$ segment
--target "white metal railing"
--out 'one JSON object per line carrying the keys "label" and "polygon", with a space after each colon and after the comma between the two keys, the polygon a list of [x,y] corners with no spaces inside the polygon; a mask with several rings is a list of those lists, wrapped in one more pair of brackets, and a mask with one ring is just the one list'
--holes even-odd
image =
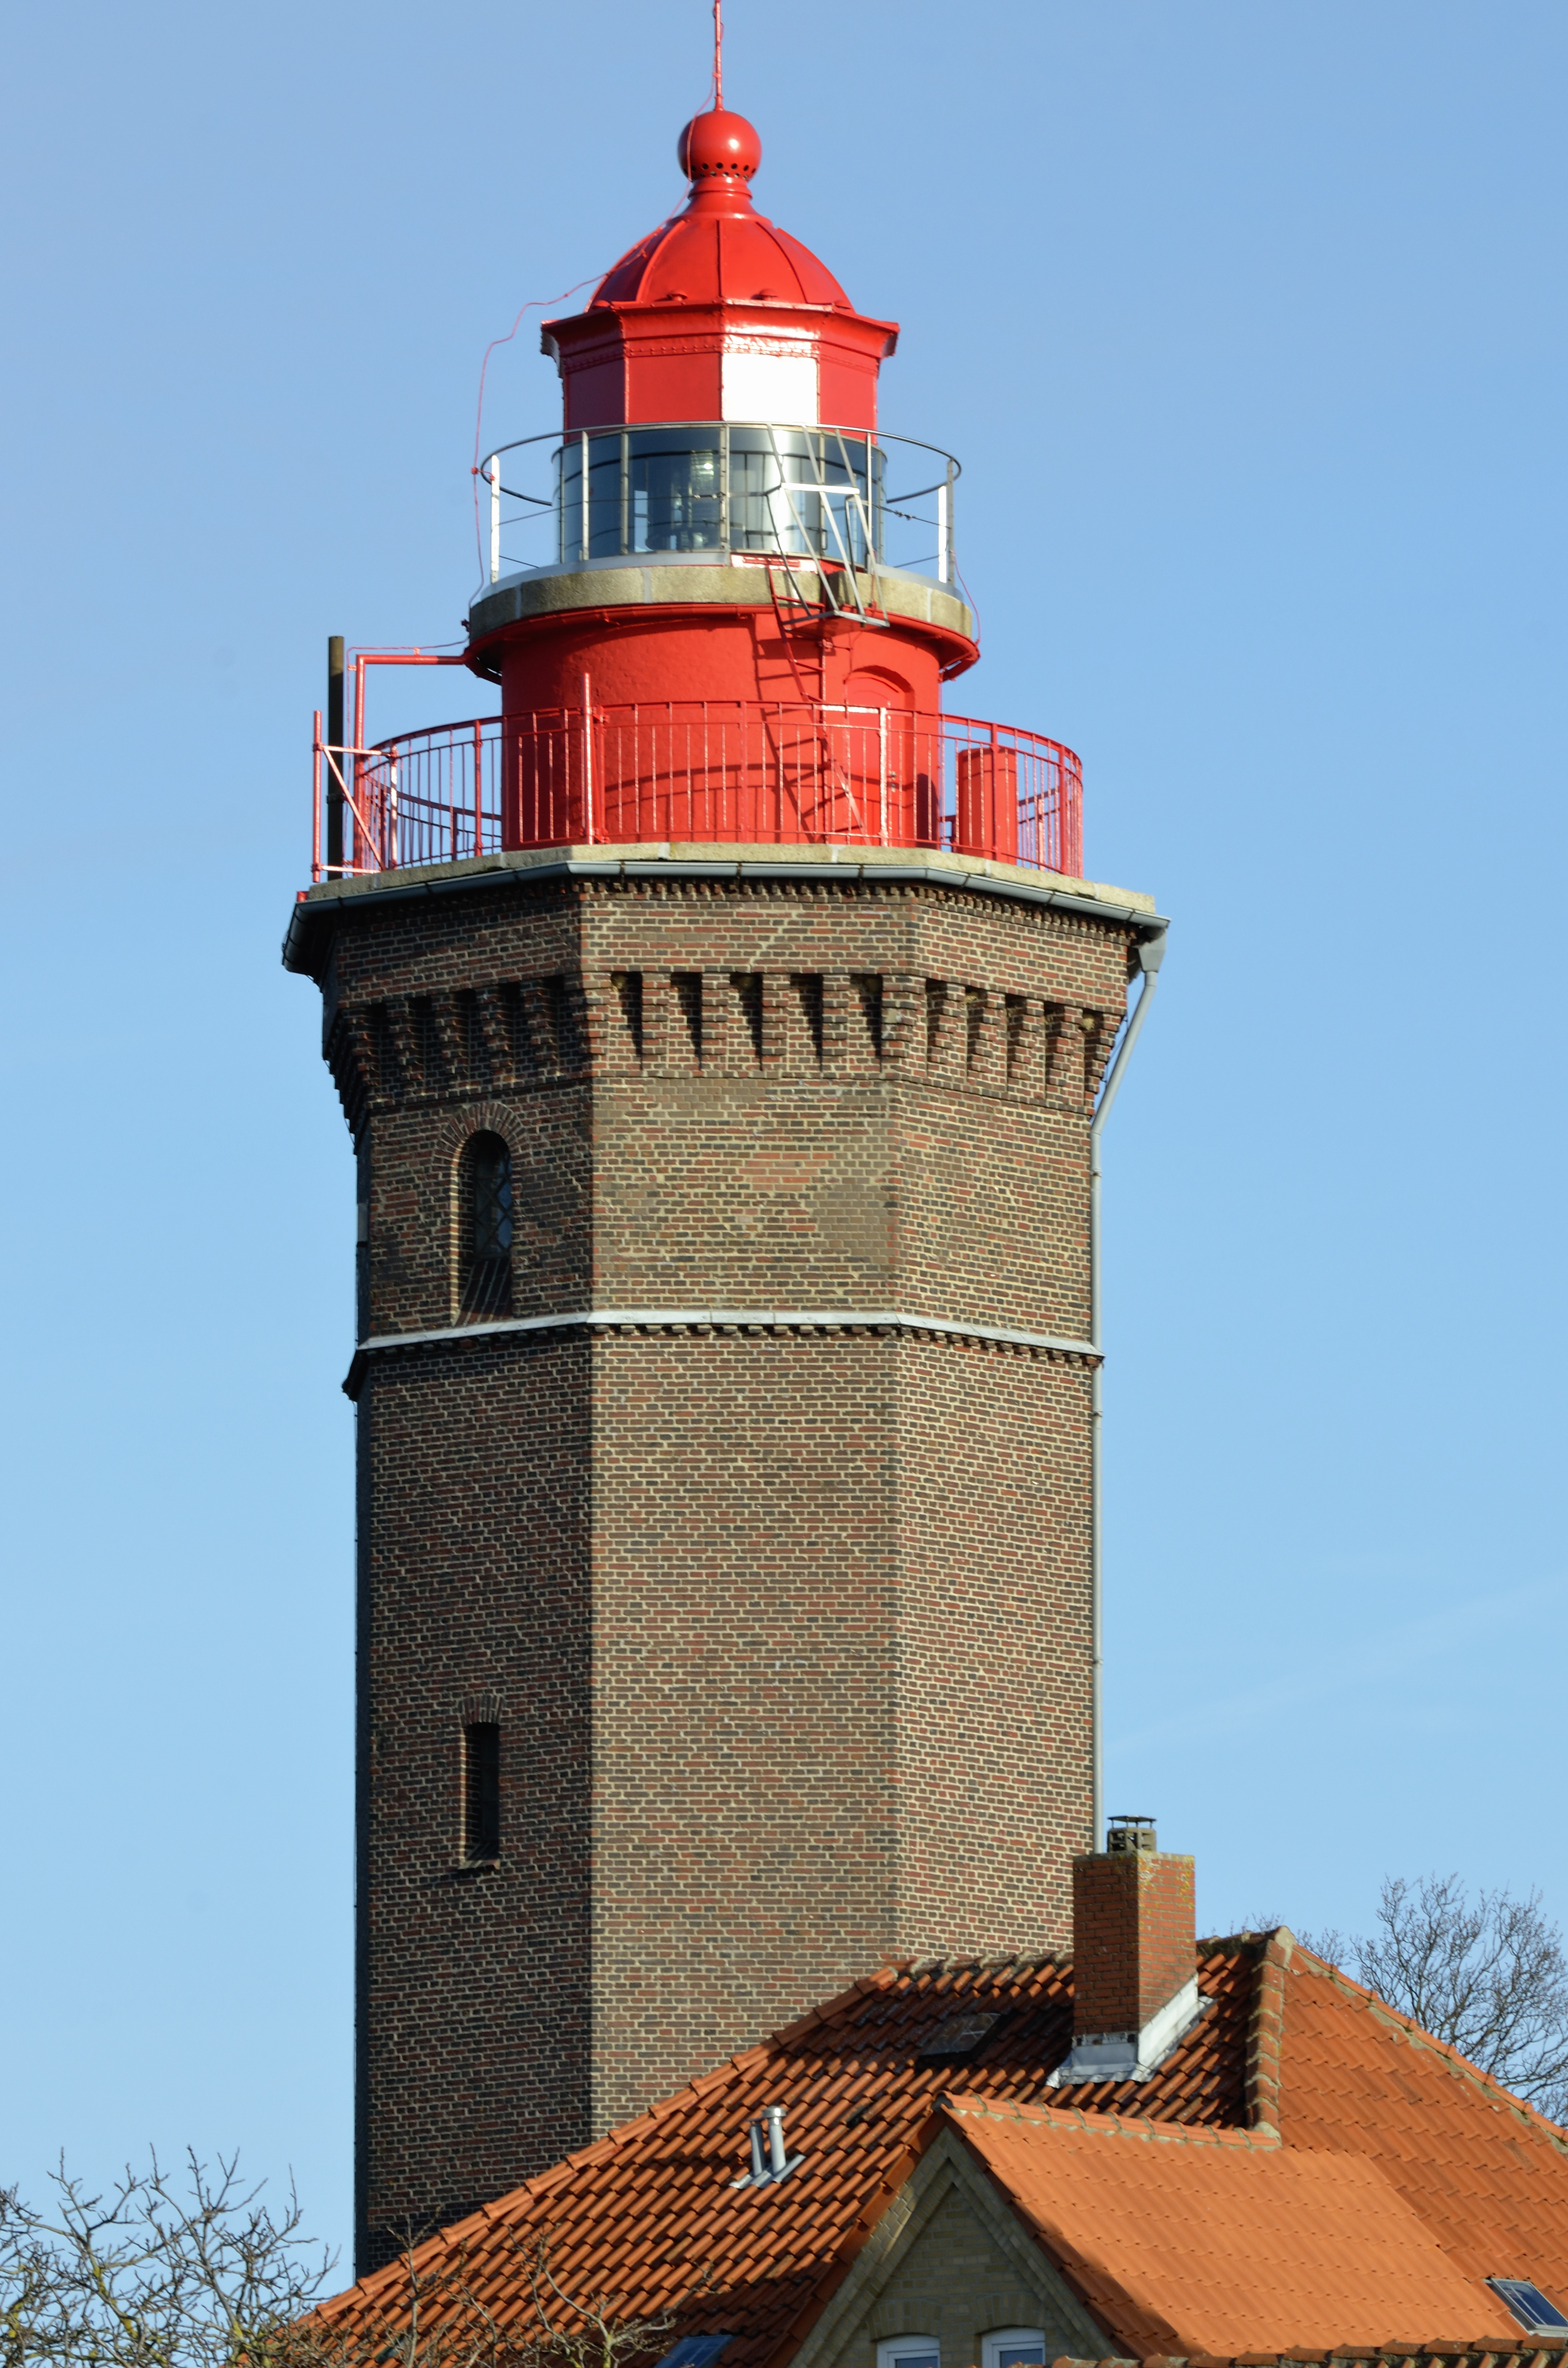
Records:
{"label": "white metal railing", "polygon": [[678,421],[541,435],[495,448],[478,466],[489,497],[489,581],[545,567],[665,554],[818,560],[849,573],[885,566],[955,584],[954,491],[960,466],[949,454],[926,443],[845,428],[782,423]]}

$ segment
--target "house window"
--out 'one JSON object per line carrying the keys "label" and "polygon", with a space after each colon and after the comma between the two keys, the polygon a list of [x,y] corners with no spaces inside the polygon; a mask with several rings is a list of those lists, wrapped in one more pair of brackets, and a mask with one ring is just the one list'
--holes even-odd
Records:
{"label": "house window", "polygon": [[463,1860],[470,1864],[494,1863],[500,1856],[500,1808],[499,1725],[491,1721],[465,1725],[462,1730]]}
{"label": "house window", "polygon": [[499,1317],[512,1312],[513,1190],[510,1154],[501,1136],[485,1131],[471,1137],[462,1151],[459,1173],[460,1313],[469,1318]]}
{"label": "house window", "polygon": [[1046,2356],[1043,2330],[1011,2328],[994,2331],[983,2338],[981,2368],[1042,2368]]}
{"label": "house window", "polygon": [[877,2349],[877,2368],[940,2368],[940,2345],[936,2338],[921,2335],[906,2335],[887,2340],[879,2343]]}

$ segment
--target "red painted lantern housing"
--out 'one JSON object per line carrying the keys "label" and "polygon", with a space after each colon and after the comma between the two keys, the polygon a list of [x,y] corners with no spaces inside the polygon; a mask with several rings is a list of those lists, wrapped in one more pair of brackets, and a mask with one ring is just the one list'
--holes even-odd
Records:
{"label": "red painted lantern housing", "polygon": [[[762,144],[746,119],[715,107],[685,127],[678,152],[691,186],[686,205],[620,257],[581,313],[545,324],[541,342],[562,375],[562,431],[498,449],[482,466],[490,519],[489,580],[471,605],[466,664],[501,687],[503,716],[464,742],[415,734],[384,759],[358,754],[354,829],[375,867],[507,848],[685,841],[936,847],[1073,873],[1081,871],[1078,768],[1071,752],[1037,735],[943,713],[941,688],[977,660],[975,628],[953,561],[956,461],[934,448],[879,433],[878,371],[897,343],[897,324],[860,313],[813,253],[756,211],[750,191]],[[439,789],[460,771],[472,775],[469,792]]]}

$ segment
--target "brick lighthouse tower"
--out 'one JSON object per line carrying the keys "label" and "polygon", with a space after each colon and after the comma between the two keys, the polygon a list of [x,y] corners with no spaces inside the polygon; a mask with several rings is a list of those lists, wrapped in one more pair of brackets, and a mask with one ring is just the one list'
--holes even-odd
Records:
{"label": "brick lighthouse tower", "polygon": [[878,432],[878,376],[896,330],[856,310],[823,263],[753,208],[760,142],[722,99],[681,137],[690,199],[543,336],[563,382],[562,431],[486,460],[491,557],[461,663],[500,690],[499,713],[369,744],[363,659],[316,741],[316,882],[298,901],[285,958],[323,987],[324,1040],[358,1155],[359,1325],[351,1368],[358,1464],[358,2218],[361,2269],[386,2256],[391,2228],[454,2219],[893,1954],[1040,1949],[1067,1941],[1072,1859],[1094,1833],[1096,1615],[1090,1124],[1128,993],[1164,932],[1148,898],[1083,881],[1078,760],[1039,734],[943,712],[941,689],[979,655],[953,561],[955,462]]}

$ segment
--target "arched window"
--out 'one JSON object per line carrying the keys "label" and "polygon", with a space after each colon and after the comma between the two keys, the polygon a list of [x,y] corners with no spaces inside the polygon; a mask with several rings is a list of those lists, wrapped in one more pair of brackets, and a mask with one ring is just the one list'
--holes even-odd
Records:
{"label": "arched window", "polygon": [[513,1233],[513,1199],[510,1153],[504,1140],[493,1132],[481,1132],[472,1136],[464,1146],[459,1164],[459,1216],[460,1312],[462,1317],[477,1320],[509,1315],[512,1304],[511,1261]]}
{"label": "arched window", "polygon": [[1043,2329],[1007,2328],[983,2335],[982,2346],[982,2368],[1040,2368],[1045,2359],[1045,2341]]}
{"label": "arched window", "polygon": [[877,2368],[940,2368],[940,2345],[936,2338],[919,2335],[908,2335],[885,2340],[877,2345]]}

